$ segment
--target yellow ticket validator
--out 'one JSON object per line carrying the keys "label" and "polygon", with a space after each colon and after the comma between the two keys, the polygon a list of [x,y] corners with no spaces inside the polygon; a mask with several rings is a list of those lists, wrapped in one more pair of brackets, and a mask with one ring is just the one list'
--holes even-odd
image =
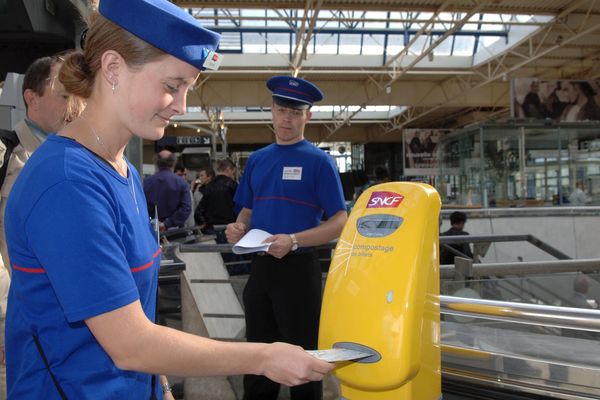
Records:
{"label": "yellow ticket validator", "polygon": [[422,183],[391,182],[370,187],[362,194],[354,206],[339,240],[330,265],[324,293],[319,335],[319,349],[344,348],[365,352],[372,355],[356,361],[339,363],[334,373],[340,382],[342,399],[351,400],[437,400],[441,398],[439,295],[439,213],[441,205],[439,195],[433,187]]}

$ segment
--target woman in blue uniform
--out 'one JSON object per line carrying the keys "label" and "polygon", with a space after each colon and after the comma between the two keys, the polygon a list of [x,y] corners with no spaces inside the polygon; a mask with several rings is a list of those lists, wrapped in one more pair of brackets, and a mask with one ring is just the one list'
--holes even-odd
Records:
{"label": "woman in blue uniform", "polygon": [[150,140],[160,139],[171,118],[184,113],[186,92],[195,82],[201,69],[215,67],[219,56],[214,52],[220,36],[202,28],[193,17],[165,0],[102,0],[88,32],[84,51],[69,56],[60,73],[60,79],[68,91],[87,99],[87,108],[80,117],[46,141],[32,156],[16,183],[8,203],[6,229],[10,258],[14,270],[6,321],[8,399],[139,399],[162,398],[168,384],[161,389],[156,374],[183,376],[242,374],[263,374],[286,385],[297,385],[321,378],[333,367],[306,354],[301,348],[285,344],[225,343],[191,335],[153,324],[160,250],[151,228],[138,173],[122,154],[133,135]]}
{"label": "woman in blue uniform", "polygon": [[[274,234],[266,240],[271,243],[267,254],[253,256],[250,276],[243,295],[246,320],[246,334],[248,342],[269,342],[282,341],[299,345],[306,349],[317,348],[319,319],[321,302],[321,269],[315,246],[326,243],[338,237],[347,219],[345,204],[338,171],[331,157],[304,139],[304,127],[311,117],[310,107],[323,96],[320,90],[310,82],[298,78],[279,76],[270,79],[266,84],[273,93],[272,116],[276,142],[253,153],[249,159],[235,197],[235,202],[241,209],[236,222],[227,226],[226,235],[231,243],[237,242],[249,228],[258,228]],[[276,400],[279,392],[279,384],[264,377],[248,375],[244,378],[244,400]],[[310,383],[290,389],[292,400],[321,399],[321,383]],[[324,214],[328,220],[320,223]]]}

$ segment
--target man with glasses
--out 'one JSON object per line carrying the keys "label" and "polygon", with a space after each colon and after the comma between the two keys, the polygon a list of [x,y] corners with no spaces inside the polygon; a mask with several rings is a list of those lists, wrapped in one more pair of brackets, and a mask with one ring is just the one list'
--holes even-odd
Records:
{"label": "man with glasses", "polygon": [[[261,229],[273,234],[265,241],[271,243],[267,253],[253,255],[250,276],[243,295],[246,320],[246,333],[248,342],[270,342],[281,341],[299,345],[306,349],[317,349],[318,329],[321,301],[321,270],[316,247],[338,237],[347,219],[342,188],[336,166],[332,158],[304,138],[304,128],[312,116],[310,109],[314,102],[322,100],[323,94],[314,84],[302,79],[278,75],[267,82],[267,86],[272,92],[272,120],[276,142],[253,153],[249,159],[235,197],[236,206],[241,209],[236,222],[227,226],[226,233],[229,243],[235,243],[250,229]],[[265,378],[257,376],[244,376],[244,400],[262,399],[278,399],[279,385]],[[321,382],[302,385],[290,389],[292,400],[322,398]],[[328,219],[321,223],[324,216]]]}

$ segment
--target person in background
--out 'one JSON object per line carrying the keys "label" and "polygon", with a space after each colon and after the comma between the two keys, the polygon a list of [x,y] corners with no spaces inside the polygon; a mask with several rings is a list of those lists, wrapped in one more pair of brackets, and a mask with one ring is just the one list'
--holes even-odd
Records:
{"label": "person in background", "polygon": [[283,343],[237,343],[212,340],[154,324],[161,248],[151,227],[139,174],[124,156],[125,148],[134,135],[146,140],[159,140],[173,117],[185,113],[187,91],[194,85],[201,70],[215,67],[219,35],[201,27],[194,17],[167,0],[100,0],[98,12],[92,13],[84,50],[68,55],[58,77],[68,92],[87,99],[86,111],[55,135],[51,135],[31,157],[15,183],[7,204],[6,231],[9,253],[14,268],[6,324],[8,399],[152,399],[173,398],[165,376],[214,376],[248,374],[265,375],[278,382],[291,386],[322,379],[334,366],[309,355],[299,347]]}
{"label": "person in background", "polygon": [[177,158],[173,153],[168,150],[161,150],[156,157],[156,164],[158,171],[153,175],[145,179],[143,186],[149,212],[153,217],[155,206],[157,209],[161,232],[171,228],[176,228],[183,227],[191,214],[192,206],[192,201],[189,184],[181,177],[174,173]]}
{"label": "person in background", "polygon": [[208,183],[209,183],[214,179],[215,175],[215,171],[210,167],[204,167],[199,170],[197,174],[197,179],[193,182],[192,190],[195,194],[198,190],[201,193]]}
{"label": "person in background", "polygon": [[[207,186],[215,177],[215,172],[212,168],[207,166],[199,170],[197,174],[197,179],[193,183],[192,188],[193,214],[195,224],[203,228],[206,222],[204,219],[196,219],[196,213],[197,211]],[[201,211],[200,214],[201,217]]]}
{"label": "person in background", "polygon": [[187,181],[187,168],[184,167],[183,164],[179,163],[175,164],[174,173],[182,178]]}
{"label": "person in background", "polygon": [[[455,254],[444,246],[452,247],[472,260],[473,256],[469,243],[462,243],[460,244],[455,244],[440,246],[440,265],[454,264],[454,257],[457,255]],[[469,233],[463,230],[467,220],[467,217],[465,213],[459,211],[455,211],[450,216],[451,228],[444,232],[440,233],[440,236],[450,236],[469,235]]]}
{"label": "person in background", "polygon": [[[214,179],[204,186],[203,196],[198,206],[195,211],[194,216],[197,225],[204,226],[203,232],[207,234],[214,234],[214,225],[225,225],[236,221],[236,214],[234,208],[234,196],[238,185],[235,180],[236,172],[236,166],[231,160],[226,159],[219,161]],[[217,243],[228,243],[223,231],[219,231],[216,239]]]}
{"label": "person in background", "polygon": [[[82,99],[69,95],[57,78],[59,70],[67,53],[36,59],[27,69],[23,78],[22,95],[26,109],[26,118],[16,124],[15,132],[20,142],[13,150],[7,162],[5,179],[0,190],[0,251],[1,255],[0,276],[0,320],[4,320],[10,281],[11,267],[5,237],[4,223],[7,200],[16,179],[33,152],[44,142],[49,133],[56,132],[62,128],[82,111],[84,106]],[[0,326],[0,362],[4,365],[4,325]],[[4,397],[5,384],[0,391],[0,398]],[[5,373],[1,373],[3,383]]]}
{"label": "person in background", "polygon": [[[299,345],[306,349],[316,348],[321,302],[321,269],[316,247],[338,237],[347,219],[344,198],[337,168],[332,158],[304,138],[305,125],[311,118],[310,106],[323,98],[322,92],[310,82],[296,77],[278,76],[270,79],[266,85],[272,92],[272,118],[276,142],[255,152],[250,156],[235,197],[236,206],[241,210],[236,221],[227,226],[226,235],[229,243],[237,243],[249,229],[257,228],[272,233],[265,241],[271,244],[267,253],[253,255],[250,276],[243,294],[245,310],[247,340],[252,343],[283,341]],[[244,400],[276,400],[279,392],[279,384],[266,377],[247,374],[244,378]],[[290,390],[292,400],[321,399],[322,391],[320,382],[295,387]],[[321,224],[324,215],[329,219]]]}
{"label": "person in background", "polygon": [[581,274],[575,277],[573,281],[573,293],[569,299],[569,301],[566,305],[567,307],[586,308],[598,308],[592,306],[588,301],[587,295],[588,295],[590,283],[590,278],[586,275]]}
{"label": "person in background", "polygon": [[575,190],[571,193],[568,199],[571,206],[582,206],[589,205],[592,200],[590,196],[587,193],[585,189],[585,185],[583,181],[577,181]]}

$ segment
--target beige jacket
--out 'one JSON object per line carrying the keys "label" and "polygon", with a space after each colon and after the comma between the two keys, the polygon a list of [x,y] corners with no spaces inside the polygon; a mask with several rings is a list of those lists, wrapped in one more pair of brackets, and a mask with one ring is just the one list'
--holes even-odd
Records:
{"label": "beige jacket", "polygon": [[[15,128],[20,144],[15,147],[10,157],[5,181],[0,190],[1,197],[0,202],[0,252],[5,266],[9,266],[8,255],[4,230],[4,220],[7,198],[20,172],[31,155],[41,144],[41,140],[32,133],[25,121],[20,121]],[[3,160],[4,151],[6,150],[0,141],[0,154]],[[12,269],[8,268],[9,272]]]}

